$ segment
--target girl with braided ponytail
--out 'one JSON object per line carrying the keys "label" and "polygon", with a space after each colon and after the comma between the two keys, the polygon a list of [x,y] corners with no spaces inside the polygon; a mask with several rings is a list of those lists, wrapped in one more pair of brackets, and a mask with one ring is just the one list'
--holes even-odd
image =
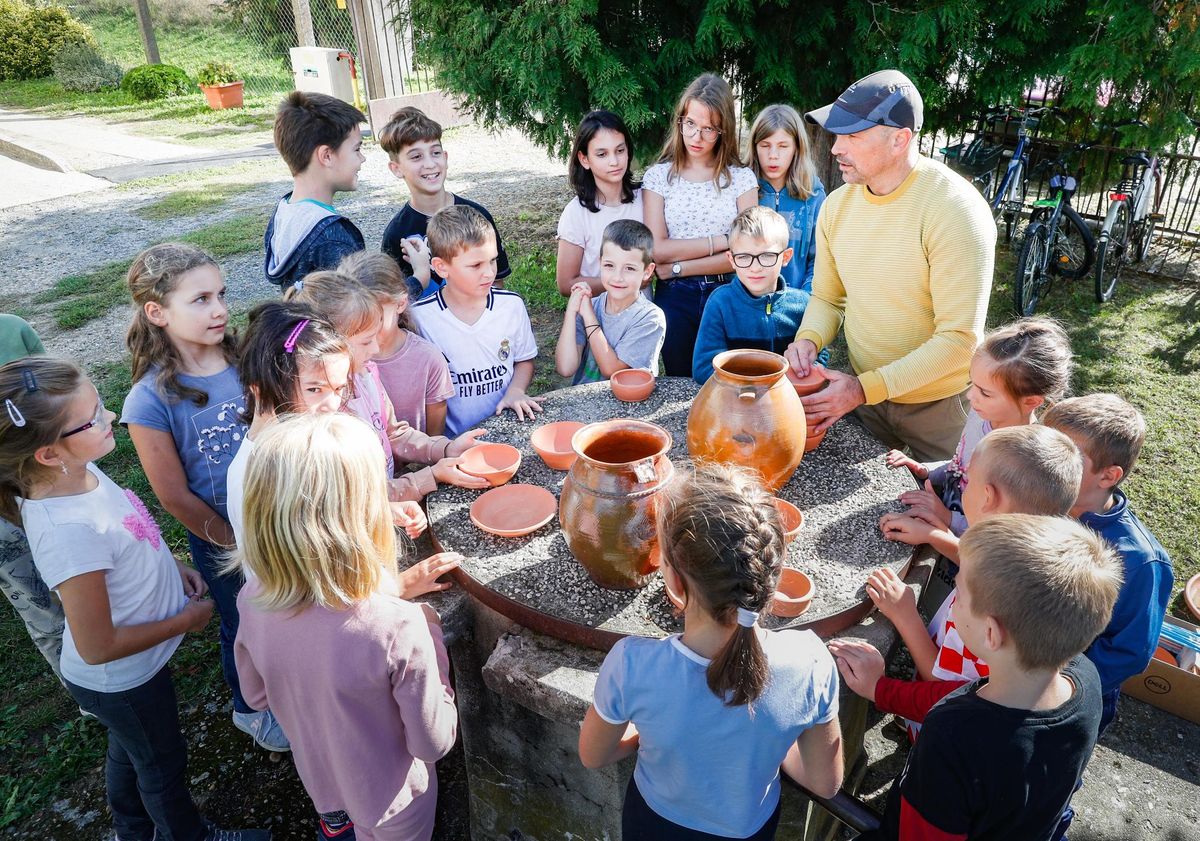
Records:
{"label": "girl with braided ponytail", "polygon": [[579,753],[585,766],[599,769],[636,753],[637,764],[626,794],[622,822],[623,841],[665,841],[727,838],[774,839],[780,811],[780,767],[812,792],[831,798],[841,785],[843,766],[838,711],[838,679],[833,660],[818,637],[810,631],[766,631],[757,621],[770,604],[782,566],[784,543],[779,516],[768,492],[744,469],[704,463],[693,471],[683,471],[658,499],[657,529],[664,582],[683,610],[684,632],[661,640],[625,638],[606,657],[580,734]]}

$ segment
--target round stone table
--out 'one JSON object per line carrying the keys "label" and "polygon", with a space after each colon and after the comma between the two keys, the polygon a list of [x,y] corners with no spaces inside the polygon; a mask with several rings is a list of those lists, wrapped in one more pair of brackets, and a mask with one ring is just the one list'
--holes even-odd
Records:
{"label": "round stone table", "polygon": [[[641,590],[608,590],[595,585],[569,551],[557,520],[522,538],[497,538],[478,529],[469,519],[469,506],[483,492],[444,486],[427,497],[430,531],[439,550],[462,553],[465,561],[454,577],[477,600],[521,625],[573,643],[605,650],[626,634],[660,638],[683,629],[667,600],[660,575]],[[861,621],[871,608],[863,586],[870,571],[889,565],[902,577],[914,554],[910,546],[883,540],[876,523],[884,512],[900,510],[897,495],[915,486],[907,470],[888,470],[883,459],[887,450],[850,416],[832,426],[819,448],[809,453],[778,495],[798,506],[806,517],[800,534],[788,547],[786,564],[808,573],[816,583],[813,603],[807,612],[793,619],[762,618],[766,628],[810,628],[825,637]],[[567,472],[548,469],[528,441],[537,426],[560,420],[591,422],[627,417],[651,421],[665,428],[674,439],[670,457],[677,464],[687,459],[686,436],[687,414],[699,387],[688,378],[659,378],[655,392],[641,404],[616,401],[606,382],[566,388],[538,397],[545,411],[532,421],[519,422],[510,411],[486,421],[487,441],[509,443],[522,451],[522,463],[512,481],[544,487],[559,495]]]}

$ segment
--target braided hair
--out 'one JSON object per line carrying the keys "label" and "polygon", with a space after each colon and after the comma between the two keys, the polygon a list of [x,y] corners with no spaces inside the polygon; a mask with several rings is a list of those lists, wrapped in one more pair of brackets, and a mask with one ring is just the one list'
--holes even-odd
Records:
{"label": "braided hair", "polygon": [[782,526],[772,498],[753,473],[743,468],[704,462],[690,471],[682,470],[657,501],[657,527],[661,558],[684,579],[687,600],[693,599],[721,625],[737,625],[728,642],[707,668],[708,688],[729,706],[751,705],[762,693],[768,680],[768,664],[757,635],[757,624],[747,627],[737,623],[739,608],[762,614],[768,607],[779,580],[785,549]]}

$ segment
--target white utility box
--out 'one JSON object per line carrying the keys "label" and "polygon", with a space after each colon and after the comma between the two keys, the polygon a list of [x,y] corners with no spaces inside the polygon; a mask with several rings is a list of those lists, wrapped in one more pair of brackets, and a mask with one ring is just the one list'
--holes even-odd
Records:
{"label": "white utility box", "polygon": [[355,103],[355,94],[349,59],[344,57],[339,61],[338,54],[346,52],[339,49],[311,47],[296,47],[289,49],[296,90],[330,95],[351,104]]}

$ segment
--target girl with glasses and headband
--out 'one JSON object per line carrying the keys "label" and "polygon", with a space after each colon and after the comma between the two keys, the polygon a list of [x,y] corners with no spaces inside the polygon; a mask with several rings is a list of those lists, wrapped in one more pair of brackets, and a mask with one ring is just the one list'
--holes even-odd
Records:
{"label": "girl with glasses and headband", "polygon": [[213,601],[202,598],[207,588],[199,572],[176,562],[144,504],[131,490],[118,488],[94,463],[114,450],[113,413],[104,409],[95,387],[73,363],[37,356],[0,366],[0,516],[24,527],[39,575],[61,600],[66,620],[60,663],[63,684],[82,710],[96,717],[108,731],[106,770],[107,797],[116,837],[130,839],[162,838],[233,841],[270,841],[268,831],[229,832],[213,829],[200,815],[187,788],[187,744],[180,730],[177,701],[168,662],[185,633],[203,630],[213,614]]}
{"label": "girl with glasses and headband", "polygon": [[662,355],[667,376],[691,376],[693,350],[702,313],[712,292],[729,281],[728,251],[730,226],[737,213],[758,203],[758,183],[752,171],[742,165],[732,90],[721,77],[706,73],[692,82],[679,99],[658,163],[646,170],[642,187],[644,221],[653,233],[657,280],[654,299],[666,315],[667,329]]}

